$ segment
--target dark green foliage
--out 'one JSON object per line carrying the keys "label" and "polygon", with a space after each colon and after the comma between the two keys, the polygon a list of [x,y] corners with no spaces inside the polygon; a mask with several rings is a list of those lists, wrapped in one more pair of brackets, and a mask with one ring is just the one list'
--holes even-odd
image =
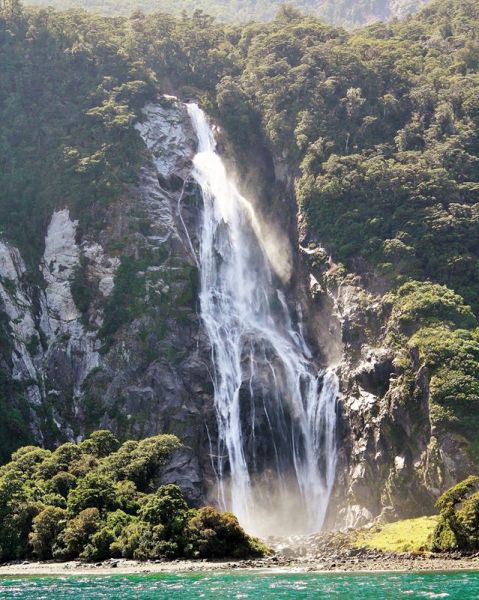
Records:
{"label": "dark green foliage", "polygon": [[432,546],[433,550],[442,551],[460,550],[475,551],[479,550],[479,494],[477,490],[479,485],[479,476],[471,476],[445,492],[437,501],[436,506],[440,511],[440,520],[434,533]]}
{"label": "dark green foliage", "polygon": [[[19,382],[13,381],[7,371],[0,367],[0,421],[1,425],[0,446],[0,463],[5,462],[8,458],[12,451],[20,445],[26,445],[32,441],[32,436],[28,426],[28,421],[30,417],[28,404],[22,386]],[[1,327],[2,313],[0,313],[0,346],[2,346]]]}
{"label": "dark green foliage", "polygon": [[64,471],[68,471],[75,462],[82,457],[82,449],[77,445],[69,442],[60,446],[41,463],[39,467],[39,474],[46,479],[50,479],[56,474]]}
{"label": "dark green foliage", "polygon": [[477,320],[470,307],[466,305],[461,297],[445,286],[435,284],[428,282],[411,281],[398,289],[394,297],[394,311],[392,319],[397,327],[404,333],[411,333],[421,327],[438,324],[465,329],[477,327]]}
{"label": "dark green foliage", "polygon": [[30,534],[29,539],[34,554],[38,559],[45,560],[51,559],[55,553],[55,546],[58,538],[65,528],[67,519],[65,510],[57,507],[48,506],[33,519],[32,533]]}
{"label": "dark green foliage", "polygon": [[[468,440],[472,458],[477,459],[475,445],[479,429],[479,331],[476,317],[461,297],[444,286],[427,282],[411,281],[386,298],[392,305],[388,334],[389,343],[397,353],[396,364],[406,371],[402,379],[414,381],[414,373],[420,364],[426,366],[429,374],[429,400],[432,420],[439,429],[456,432]],[[411,392],[405,386],[402,393],[406,401]]]}
{"label": "dark green foliage", "polygon": [[168,459],[174,451],[181,447],[179,440],[173,435],[164,434],[139,441],[131,440],[124,443],[119,450],[108,457],[104,462],[104,468],[106,472],[119,480],[127,479],[133,482],[142,491],[147,491],[155,476],[165,465]]}
{"label": "dark green foliage", "polygon": [[109,298],[105,307],[105,319],[100,332],[101,337],[107,337],[111,336],[125,323],[130,322],[141,313],[145,306],[145,278],[144,273],[141,273],[141,269],[146,267],[147,263],[143,260],[136,260],[130,257],[122,257],[120,265],[115,274],[115,283],[112,295]]}
{"label": "dark green foliage", "polygon": [[231,556],[242,557],[263,555],[268,550],[245,534],[232,515],[224,515],[211,508],[198,511],[189,508],[179,487],[172,484],[160,486],[156,483],[169,457],[181,445],[175,436],[161,435],[140,441],[128,441],[119,447],[119,441],[108,431],[102,430],[93,433],[80,444],[65,443],[53,452],[32,446],[21,448],[13,454],[11,462],[0,468],[0,560],[9,560],[33,556],[39,559],[70,559],[101,560],[111,557],[122,557],[142,559],[173,558],[189,555],[210,557]]}
{"label": "dark green foliage", "polygon": [[70,285],[72,295],[76,306],[84,317],[86,315],[94,297],[94,291],[92,288],[91,284],[88,280],[86,272],[86,266],[83,257],[82,258],[81,264],[76,268],[73,279]]}
{"label": "dark green foliage", "polygon": [[112,479],[105,475],[102,475],[94,471],[85,475],[74,489],[72,489],[68,495],[68,500],[67,505],[69,513],[73,514],[77,514],[88,508],[96,508],[102,511],[108,511],[117,508],[116,501],[115,485]]}
{"label": "dark green foliage", "polygon": [[[21,9],[13,16],[8,10],[0,11],[0,120],[3,124],[0,139],[0,221],[3,233],[20,247],[28,265],[33,266],[42,250],[45,228],[53,208],[67,205],[78,215],[85,215],[84,224],[93,224],[100,218],[105,205],[121,192],[125,184],[133,180],[142,151],[140,141],[132,126],[140,107],[152,92],[151,80],[139,64],[133,65],[115,47],[110,22],[81,13],[59,14],[47,10],[25,13]],[[89,301],[84,289],[74,286],[75,295],[84,309]],[[32,269],[35,278],[38,270]]]}
{"label": "dark green foliage", "polygon": [[212,507],[204,507],[197,511],[197,514],[190,519],[186,532],[190,551],[194,557],[211,558],[217,558],[229,555],[236,558],[245,558],[251,556],[262,556],[270,551],[257,540],[248,538],[240,526],[236,517],[230,513],[220,513]]}
{"label": "dark green foliage", "polygon": [[56,555],[60,558],[75,558],[81,555],[88,546],[94,534],[97,533],[101,526],[101,515],[97,508],[92,507],[84,510],[70,520],[65,528],[59,536],[58,543],[61,549]]}
{"label": "dark green foliage", "polygon": [[107,430],[97,430],[99,431],[92,432],[84,442],[80,446],[83,452],[96,456],[98,458],[103,458],[117,451],[120,447],[120,443],[116,436]]}
{"label": "dark green foliage", "polygon": [[45,487],[48,492],[59,495],[65,499],[67,499],[69,493],[72,489],[76,487],[78,479],[71,473],[63,471],[58,473],[51,478],[46,483]]}
{"label": "dark green foliage", "polygon": [[28,536],[31,529],[33,519],[41,508],[32,498],[28,485],[28,479],[18,468],[12,467],[4,472],[0,478],[0,559],[13,559],[25,556],[28,551]]}

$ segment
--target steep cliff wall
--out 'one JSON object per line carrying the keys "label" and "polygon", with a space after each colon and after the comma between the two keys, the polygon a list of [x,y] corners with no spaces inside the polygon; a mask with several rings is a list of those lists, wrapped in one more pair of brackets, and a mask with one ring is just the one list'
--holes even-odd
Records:
{"label": "steep cliff wall", "polygon": [[148,149],[138,180],[119,201],[110,205],[104,222],[88,227],[71,218],[68,207],[58,207],[53,213],[45,235],[45,250],[39,266],[40,284],[31,284],[19,250],[3,241],[0,245],[0,295],[4,316],[3,329],[9,342],[2,354],[4,370],[16,384],[27,405],[27,418],[32,439],[48,445],[61,440],[79,438],[92,429],[109,427],[123,436],[143,437],[166,431],[180,435],[186,449],[176,455],[165,476],[166,481],[180,481],[192,501],[197,501],[211,485],[208,432],[215,422],[212,404],[209,351],[196,312],[197,272],[195,253],[198,211],[202,201],[190,178],[191,162],[196,143],[185,108],[173,99],[164,99],[161,104],[146,106],[144,120],[136,126]]}
{"label": "steep cliff wall", "polygon": [[[296,222],[288,222],[289,235],[294,244],[294,293],[301,305],[310,342],[320,356],[320,362],[335,368],[340,380],[340,395],[338,401],[338,460],[335,487],[329,510],[328,525],[332,527],[358,526],[379,517],[385,520],[411,517],[434,512],[434,504],[441,493],[476,470],[469,443],[448,426],[434,419],[435,407],[431,399],[431,376],[419,349],[406,338],[395,344],[392,335],[395,323],[389,283],[375,273],[368,265],[358,264],[357,272],[346,272],[344,266],[335,264],[315,234],[305,224],[303,216],[299,210]],[[289,212],[296,210],[294,184],[295,174],[286,160],[275,158],[276,183],[289,200]]]}
{"label": "steep cliff wall", "polygon": [[301,244],[315,246],[302,254],[311,278],[312,311],[323,325],[329,323],[335,350],[334,359],[341,384],[339,407],[340,435],[338,439],[339,453],[335,491],[330,508],[330,526],[358,526],[378,518],[392,520],[434,512],[434,503],[443,491],[475,470],[466,442],[462,437],[434,423],[430,398],[430,374],[420,358],[417,348],[412,347],[407,350],[412,368],[406,369],[388,335],[391,327],[391,304],[380,282],[371,277],[340,273],[340,269],[329,260],[324,250],[303,231]]}

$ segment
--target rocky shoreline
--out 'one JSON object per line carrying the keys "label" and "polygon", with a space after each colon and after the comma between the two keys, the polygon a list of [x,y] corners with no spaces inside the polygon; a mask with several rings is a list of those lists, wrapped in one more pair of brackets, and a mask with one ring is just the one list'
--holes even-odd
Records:
{"label": "rocky shoreline", "polygon": [[326,554],[313,557],[296,557],[290,558],[279,555],[257,560],[209,560],[140,561],[121,559],[112,559],[99,563],[87,563],[80,561],[56,562],[52,561],[42,562],[18,561],[0,565],[0,577],[12,576],[97,575],[165,573],[191,573],[215,571],[226,571],[289,572],[332,573],[359,572],[410,572],[472,570],[479,570],[479,554],[468,556],[457,554],[410,553],[398,554],[379,552],[360,548],[347,551]]}

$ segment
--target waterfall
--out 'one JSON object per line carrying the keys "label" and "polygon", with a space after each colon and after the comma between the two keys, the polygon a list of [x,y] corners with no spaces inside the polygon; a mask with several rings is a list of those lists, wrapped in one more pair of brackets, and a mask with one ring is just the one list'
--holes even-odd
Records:
{"label": "waterfall", "polygon": [[300,323],[296,324],[262,241],[261,228],[252,204],[239,193],[215,148],[215,139],[205,115],[196,104],[188,104],[188,110],[198,141],[198,150],[194,160],[194,177],[201,189],[204,204],[200,237],[199,261],[201,282],[200,301],[201,315],[211,343],[214,367],[214,396],[218,426],[218,445],[214,460],[218,481],[218,498],[223,509],[231,510],[247,530],[258,535],[304,533],[321,530],[335,476],[336,460],[336,404],[339,383],[333,371],[318,372],[303,336]]}

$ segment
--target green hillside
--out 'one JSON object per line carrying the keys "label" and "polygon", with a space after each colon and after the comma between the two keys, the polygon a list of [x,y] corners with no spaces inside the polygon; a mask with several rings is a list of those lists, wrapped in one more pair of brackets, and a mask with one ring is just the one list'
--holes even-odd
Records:
{"label": "green hillside", "polygon": [[320,17],[329,23],[356,26],[377,20],[385,20],[406,15],[417,11],[428,0],[401,0],[394,2],[390,0],[295,0],[286,3],[280,0],[136,0],[129,2],[122,0],[30,0],[28,4],[40,6],[51,6],[58,9],[81,8],[111,16],[120,15],[127,16],[137,10],[147,13],[162,12],[179,15],[184,11],[190,15],[198,9],[225,22],[249,21],[253,20],[266,21],[273,19],[279,8],[285,3],[303,11]]}

